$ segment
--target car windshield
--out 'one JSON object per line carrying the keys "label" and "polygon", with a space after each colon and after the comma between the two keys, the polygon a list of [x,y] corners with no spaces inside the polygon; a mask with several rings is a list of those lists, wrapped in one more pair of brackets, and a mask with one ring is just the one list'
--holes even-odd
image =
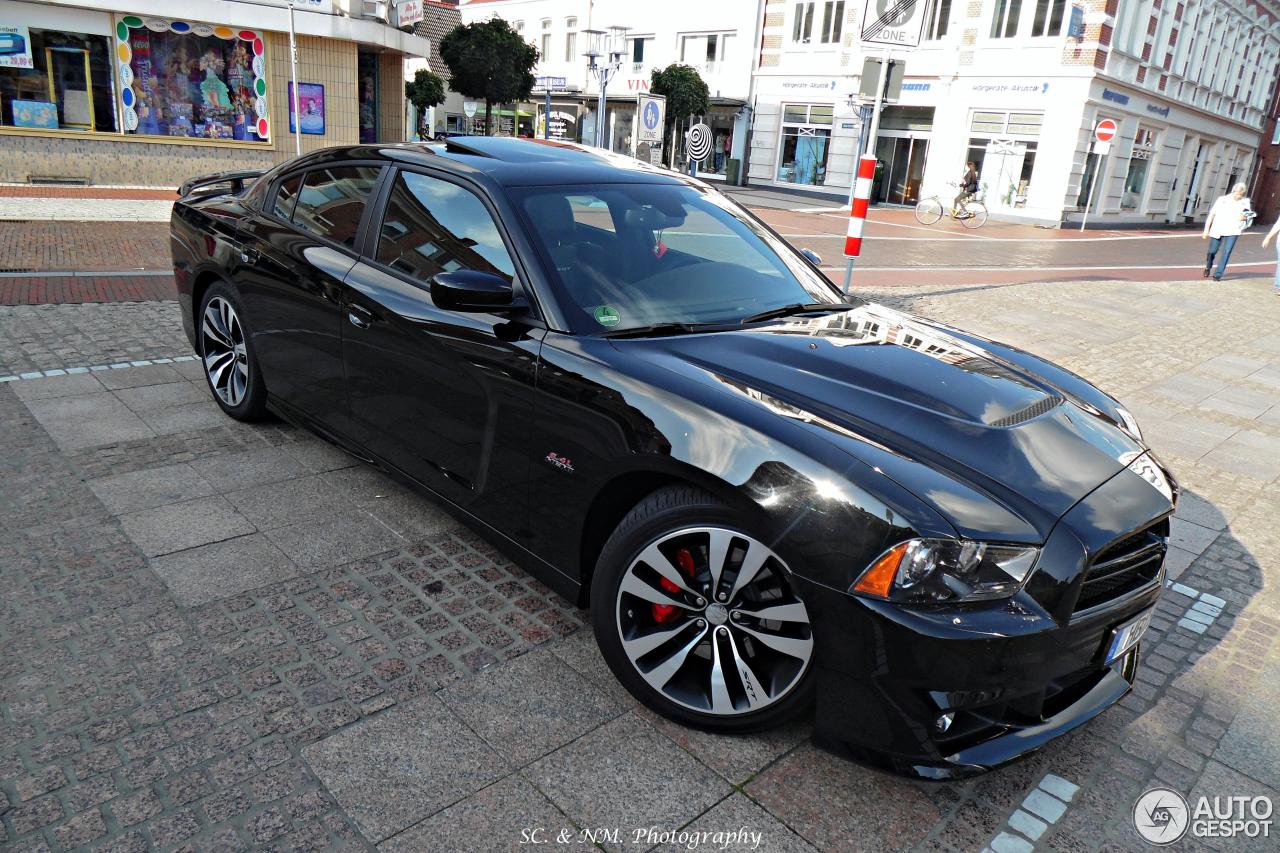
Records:
{"label": "car windshield", "polygon": [[802,260],[789,247],[717,193],[685,185],[611,184],[525,188],[515,194],[530,228],[548,260],[567,311],[577,328],[607,334],[658,326],[732,325],[766,313],[806,310],[799,306],[840,306],[844,301],[836,289]]}

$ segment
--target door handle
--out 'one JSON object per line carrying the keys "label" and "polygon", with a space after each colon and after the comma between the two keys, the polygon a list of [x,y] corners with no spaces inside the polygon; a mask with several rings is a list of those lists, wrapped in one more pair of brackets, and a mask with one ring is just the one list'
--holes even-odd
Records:
{"label": "door handle", "polygon": [[367,310],[357,305],[350,305],[348,308],[348,319],[350,323],[358,328],[365,329],[369,328],[374,318],[373,314]]}

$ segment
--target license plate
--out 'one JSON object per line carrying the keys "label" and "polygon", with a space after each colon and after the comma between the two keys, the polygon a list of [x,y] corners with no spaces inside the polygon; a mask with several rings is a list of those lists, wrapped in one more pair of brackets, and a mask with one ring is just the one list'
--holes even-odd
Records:
{"label": "license plate", "polygon": [[1141,638],[1149,626],[1155,609],[1151,608],[1138,615],[1129,621],[1114,629],[1111,634],[1105,661],[1108,665],[1129,651]]}

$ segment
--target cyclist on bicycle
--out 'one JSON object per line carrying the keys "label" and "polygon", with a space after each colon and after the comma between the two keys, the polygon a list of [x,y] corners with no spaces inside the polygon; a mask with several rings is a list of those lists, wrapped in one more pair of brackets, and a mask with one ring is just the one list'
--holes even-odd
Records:
{"label": "cyclist on bicycle", "polygon": [[968,216],[968,211],[964,203],[977,192],[979,186],[978,175],[975,162],[969,161],[966,165],[966,169],[960,182],[959,191],[953,202],[953,217]]}

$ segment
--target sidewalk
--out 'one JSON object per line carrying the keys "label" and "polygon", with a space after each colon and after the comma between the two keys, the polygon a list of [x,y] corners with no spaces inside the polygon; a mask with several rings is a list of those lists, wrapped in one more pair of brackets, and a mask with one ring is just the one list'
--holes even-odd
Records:
{"label": "sidewalk", "polygon": [[[176,191],[162,188],[72,186],[17,185],[0,185],[0,220],[39,221],[168,221],[172,204],[177,197]],[[0,233],[6,226],[0,224]]]}

